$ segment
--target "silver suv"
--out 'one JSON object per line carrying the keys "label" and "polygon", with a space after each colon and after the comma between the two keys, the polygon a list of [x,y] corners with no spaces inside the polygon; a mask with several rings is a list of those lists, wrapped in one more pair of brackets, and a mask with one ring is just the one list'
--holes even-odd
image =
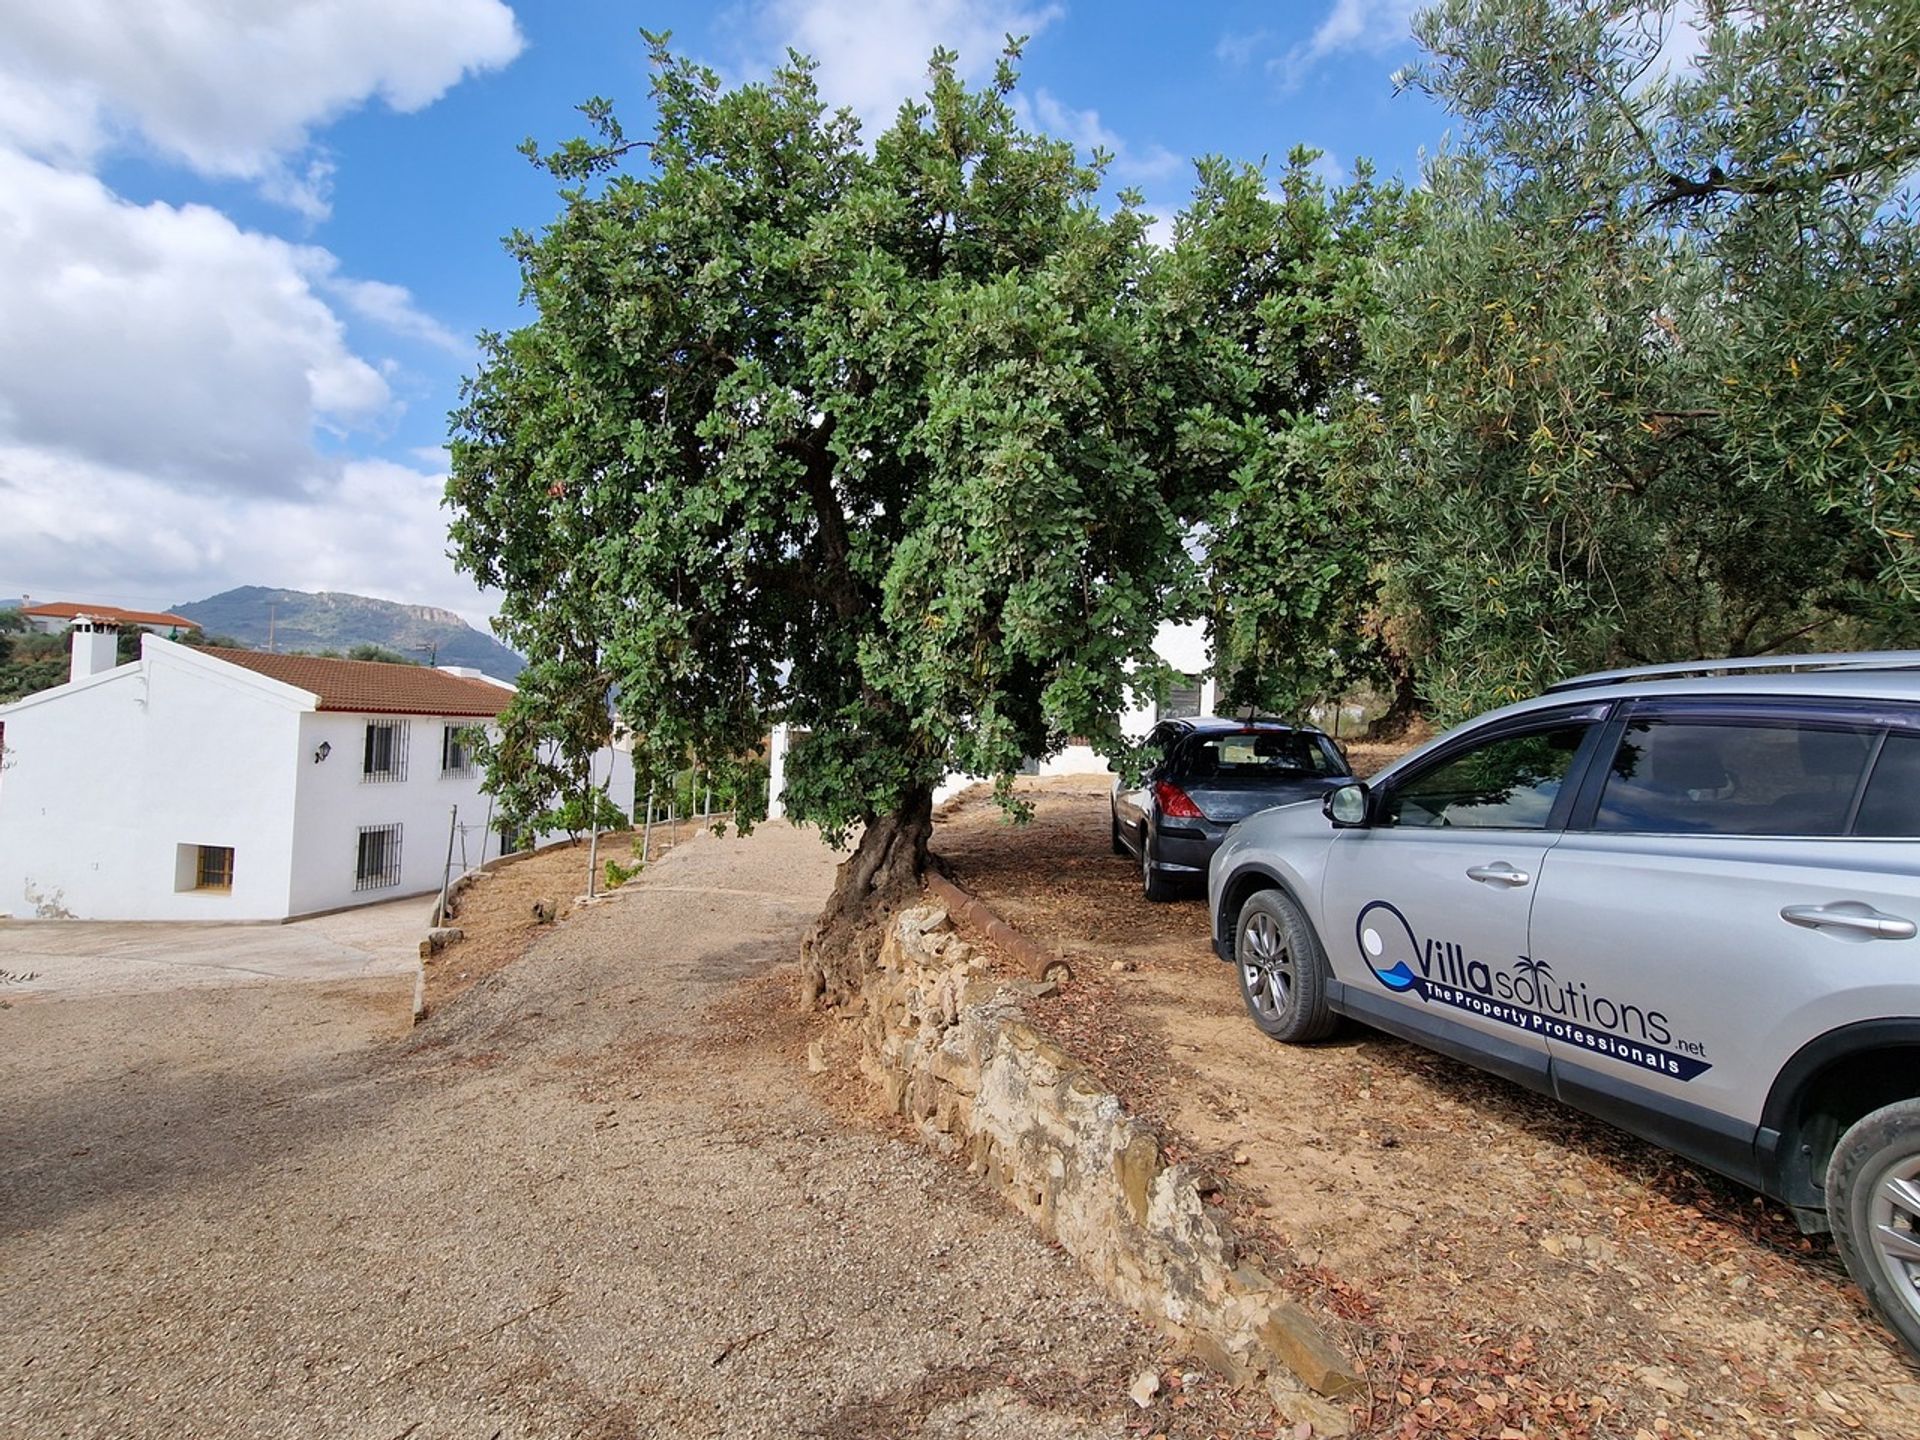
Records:
{"label": "silver suv", "polygon": [[1832,1229],[1849,1271],[1904,1343],[1920,1355],[1920,743],[1920,651],[1703,663],[1591,674],[1480,718],[1412,753],[1374,779],[1253,816],[1235,828],[1210,864],[1209,895],[1215,950],[1236,967],[1249,1016],[1270,1037],[1291,1043],[1321,1039],[1346,1015],[1548,1093],[1791,1206],[1806,1231]]}

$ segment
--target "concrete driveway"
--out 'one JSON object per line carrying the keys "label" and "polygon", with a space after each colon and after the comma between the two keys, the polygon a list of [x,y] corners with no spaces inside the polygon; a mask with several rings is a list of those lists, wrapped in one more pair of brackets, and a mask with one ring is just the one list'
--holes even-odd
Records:
{"label": "concrete driveway", "polygon": [[0,921],[0,998],[17,1002],[40,998],[127,993],[284,980],[317,981],[412,976],[436,895],[393,901],[281,925],[50,921]]}

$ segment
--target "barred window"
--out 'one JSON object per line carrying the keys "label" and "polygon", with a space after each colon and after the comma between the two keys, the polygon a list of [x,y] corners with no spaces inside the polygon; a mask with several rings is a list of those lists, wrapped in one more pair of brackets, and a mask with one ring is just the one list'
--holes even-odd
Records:
{"label": "barred window", "polygon": [[472,759],[467,750],[464,738],[466,727],[448,724],[443,727],[442,774],[446,776],[469,777],[473,772]]}
{"label": "barred window", "polygon": [[230,847],[208,846],[197,846],[195,889],[230,891],[233,885],[234,863],[234,849]]}
{"label": "barred window", "polygon": [[409,727],[405,720],[369,721],[366,726],[363,765],[363,782],[398,782],[406,780]]}
{"label": "barred window", "polygon": [[397,823],[384,826],[361,827],[359,831],[356,870],[356,890],[368,890],[399,885],[401,870],[402,825]]}

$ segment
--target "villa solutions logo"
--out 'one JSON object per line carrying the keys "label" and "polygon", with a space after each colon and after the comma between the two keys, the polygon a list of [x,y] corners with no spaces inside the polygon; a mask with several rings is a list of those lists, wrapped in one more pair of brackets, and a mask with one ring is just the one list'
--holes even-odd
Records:
{"label": "villa solutions logo", "polygon": [[1355,927],[1361,953],[1379,983],[1395,993],[1412,993],[1425,1002],[1441,1004],[1676,1079],[1689,1082],[1712,1067],[1708,1061],[1678,1049],[1668,1018],[1661,1012],[1592,993],[1585,982],[1558,980],[1547,961],[1518,956],[1510,968],[1467,957],[1457,943],[1419,938],[1407,918],[1390,902],[1375,900],[1362,909]]}

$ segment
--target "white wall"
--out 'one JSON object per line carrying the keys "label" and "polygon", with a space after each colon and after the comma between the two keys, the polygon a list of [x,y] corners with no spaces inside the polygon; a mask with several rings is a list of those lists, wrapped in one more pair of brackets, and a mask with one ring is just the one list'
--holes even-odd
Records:
{"label": "white wall", "polygon": [[[297,743],[297,785],[290,913],[297,915],[437,891],[441,886],[454,807],[466,832],[466,853],[472,864],[498,853],[498,842],[483,831],[488,809],[477,764],[465,776],[441,772],[443,727],[471,725],[471,719],[328,712],[301,715]],[[367,890],[356,889],[360,828],[400,824],[401,860],[398,884]],[[370,722],[404,724],[408,738],[405,780],[370,780],[364,773],[366,728]],[[455,873],[459,873],[461,852],[457,834],[454,847]],[[323,743],[330,747],[324,762],[312,758]]]}
{"label": "white wall", "polygon": [[[6,770],[0,774],[0,910],[22,918],[50,912],[92,919],[275,920],[286,915],[292,838],[293,754],[299,715],[240,672],[220,676],[218,663],[201,659],[194,665],[148,659],[31,698],[5,714]],[[236,852],[231,892],[177,890],[179,845],[230,846]]]}

